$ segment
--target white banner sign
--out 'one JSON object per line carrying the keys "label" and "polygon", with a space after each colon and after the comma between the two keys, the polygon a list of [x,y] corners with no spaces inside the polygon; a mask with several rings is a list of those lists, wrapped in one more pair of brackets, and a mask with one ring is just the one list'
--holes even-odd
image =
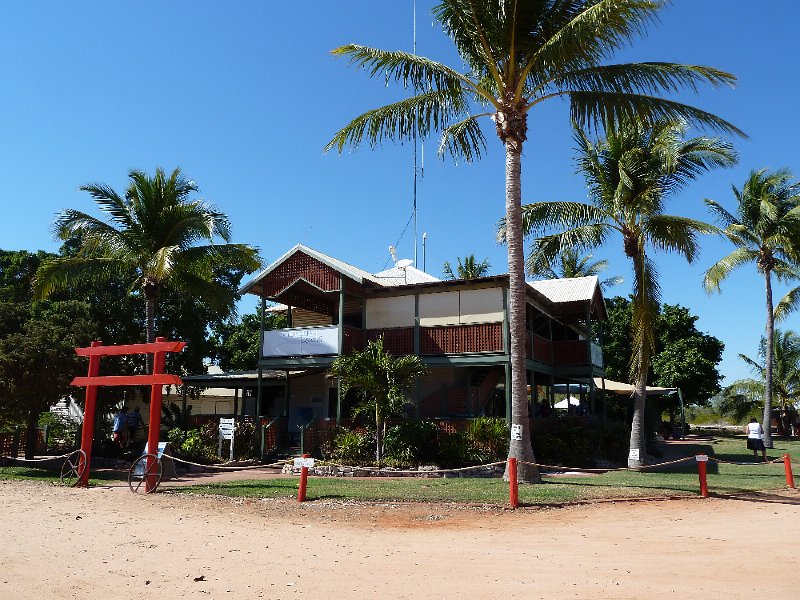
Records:
{"label": "white banner sign", "polygon": [[264,332],[263,356],[267,357],[284,356],[306,356],[338,354],[339,349],[338,338],[339,334],[338,326],[330,326],[326,327],[300,328],[291,329],[269,330]]}
{"label": "white banner sign", "polygon": [[701,454],[695,456],[697,462],[708,462],[708,455]]}
{"label": "white banner sign", "polygon": [[302,457],[294,459],[294,468],[304,468],[302,467],[310,468],[314,467],[314,463],[315,459],[313,458],[305,458]]}

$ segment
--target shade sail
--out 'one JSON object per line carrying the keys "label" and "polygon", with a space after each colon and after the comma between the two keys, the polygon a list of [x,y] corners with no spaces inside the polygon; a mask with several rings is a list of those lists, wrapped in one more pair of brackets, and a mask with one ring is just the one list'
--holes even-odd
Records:
{"label": "shade sail", "polygon": [[[605,389],[606,392],[624,395],[632,395],[634,391],[633,385],[612,380],[595,377],[594,382],[595,387],[599,390]],[[668,395],[676,392],[678,388],[667,388],[652,386],[646,387],[647,395]]]}

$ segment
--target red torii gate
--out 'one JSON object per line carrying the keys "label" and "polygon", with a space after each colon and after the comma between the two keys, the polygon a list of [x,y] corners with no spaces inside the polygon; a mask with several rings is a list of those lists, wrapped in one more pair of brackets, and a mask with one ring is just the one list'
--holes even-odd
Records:
{"label": "red torii gate", "polygon": [[[148,453],[153,455],[157,453],[159,439],[163,389],[164,385],[182,385],[182,381],[178,376],[164,373],[166,352],[180,352],[185,346],[187,342],[175,341],[168,341],[163,337],[159,337],[152,343],[112,346],[103,346],[101,341],[93,341],[90,347],[75,348],[76,355],[89,357],[88,377],[74,377],[71,385],[86,388],[86,395],[81,445],[82,453],[78,467],[78,479],[75,485],[88,487],[92,443],[94,435],[97,393],[97,388],[103,386],[126,386],[151,385],[151,398],[149,412]],[[100,376],[100,359],[104,356],[123,356],[137,354],[154,354],[153,373],[149,375],[117,376]],[[151,491],[156,486],[149,476],[146,483],[146,491]],[[149,474],[153,458],[148,458],[145,472]]]}

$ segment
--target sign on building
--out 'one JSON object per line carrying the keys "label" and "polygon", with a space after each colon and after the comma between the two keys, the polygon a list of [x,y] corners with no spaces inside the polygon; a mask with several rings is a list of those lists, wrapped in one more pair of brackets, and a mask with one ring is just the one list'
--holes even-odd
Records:
{"label": "sign on building", "polygon": [[338,326],[317,327],[273,330],[264,331],[263,353],[264,357],[285,356],[306,356],[338,354],[339,348],[339,335]]}

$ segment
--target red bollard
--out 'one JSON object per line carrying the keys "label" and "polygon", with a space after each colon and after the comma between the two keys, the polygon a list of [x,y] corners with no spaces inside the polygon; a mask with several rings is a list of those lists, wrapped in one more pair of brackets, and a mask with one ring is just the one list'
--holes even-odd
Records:
{"label": "red bollard", "polygon": [[[301,472],[299,485],[298,492],[298,502],[302,503],[306,500],[306,495],[308,472],[308,467],[305,466],[301,467]],[[310,454],[303,454],[301,458],[310,458]]]}
{"label": "red bollard", "polygon": [[511,456],[508,460],[509,484],[509,500],[511,507],[515,509],[519,507],[518,488],[517,459]]}
{"label": "red bollard", "polygon": [[783,457],[785,469],[786,483],[789,488],[795,488],[792,470],[791,461],[791,456],[788,454],[784,454]]}
{"label": "red bollard", "polygon": [[698,471],[700,487],[700,493],[701,497],[705,498],[709,497],[707,483],[707,467],[708,455],[697,455],[695,456],[698,466]]}

